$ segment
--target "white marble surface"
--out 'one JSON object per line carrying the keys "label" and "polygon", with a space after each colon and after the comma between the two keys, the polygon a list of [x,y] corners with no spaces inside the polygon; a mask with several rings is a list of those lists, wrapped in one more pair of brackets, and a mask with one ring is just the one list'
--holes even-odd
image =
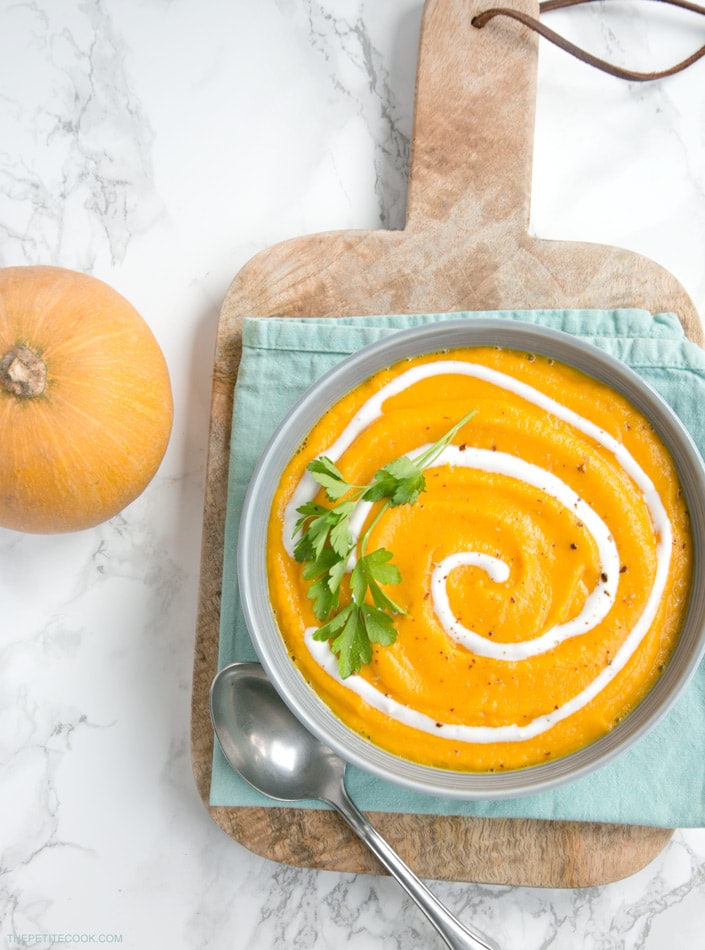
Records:
{"label": "white marble surface", "polygon": [[[153,484],[124,514],[93,530],[67,536],[25,536],[0,528],[0,932],[4,946],[114,942],[126,948],[410,948],[439,946],[431,929],[390,879],[289,869],[251,855],[212,824],[195,792],[189,754],[189,710],[212,357],[219,308],[231,278],[255,252],[287,237],[330,228],[403,226],[420,0],[0,0],[0,264],[53,263],[94,273],[131,299],[154,329],[169,362],[175,395],[175,426],[167,456]],[[541,42],[532,226],[539,236],[593,240],[637,249],[670,268],[705,315],[705,61],[663,83],[639,86],[603,76]],[[437,883],[433,888],[465,921],[475,921],[509,950],[597,948],[664,950],[701,945],[705,908],[705,830],[680,830],[657,861],[628,880],[595,889],[558,891]],[[639,69],[668,64],[705,42],[705,19],[627,0],[552,15],[550,23],[599,53]]]}

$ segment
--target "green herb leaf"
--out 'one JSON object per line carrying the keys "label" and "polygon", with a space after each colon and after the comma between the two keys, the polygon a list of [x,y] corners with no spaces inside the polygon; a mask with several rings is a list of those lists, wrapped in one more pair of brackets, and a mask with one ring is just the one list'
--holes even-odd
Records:
{"label": "green herb leaf", "polygon": [[397,566],[391,563],[393,556],[391,552],[383,548],[379,548],[361,558],[359,562],[369,581],[374,580],[382,584],[398,584],[401,580],[401,574]]}
{"label": "green herb leaf", "polygon": [[339,590],[346,570],[347,562],[346,560],[339,559],[330,569],[328,575],[328,584],[332,594]]}
{"label": "green herb leaf", "polygon": [[420,493],[425,490],[426,484],[422,468],[407,456],[403,456],[385,466],[375,474],[373,485],[362,495],[365,500],[379,500],[383,498],[388,498],[391,506],[397,506],[403,504],[414,504]]}
{"label": "green herb leaf", "polygon": [[355,608],[350,614],[341,632],[331,644],[331,648],[337,657],[340,676],[344,678],[358,672],[363,664],[369,663],[372,657],[372,647],[364,625],[361,621],[359,608]]}
{"label": "green herb leaf", "polygon": [[308,469],[317,483],[323,487],[329,500],[336,501],[343,497],[351,488],[338,468],[329,458],[324,456],[313,460],[308,466]]}
{"label": "green herb leaf", "polygon": [[337,515],[335,521],[330,530],[330,543],[332,547],[341,558],[347,558],[353,546],[353,539],[349,524],[349,520],[355,507],[355,502],[342,503],[336,508]]}
{"label": "green herb leaf", "polygon": [[338,589],[332,591],[327,577],[323,576],[313,581],[310,585],[307,596],[313,601],[313,611],[318,620],[325,621],[329,618],[332,613],[337,610],[339,603],[339,594]]}
{"label": "green herb leaf", "polygon": [[387,646],[392,644],[396,641],[397,633],[392,619],[385,610],[365,604],[360,609],[362,618],[368,638],[372,643],[376,643],[383,646]]}
{"label": "green herb leaf", "polygon": [[356,563],[351,574],[350,586],[353,599],[358,605],[363,603],[365,599],[368,585],[367,578],[363,566],[363,559],[359,559]]}
{"label": "green herb leaf", "polygon": [[345,624],[350,616],[357,609],[355,604],[350,602],[337,613],[330,620],[315,631],[312,637],[318,641],[324,641],[329,639],[335,635]]}
{"label": "green herb leaf", "polygon": [[330,615],[331,611],[337,608],[339,600],[339,590],[346,565],[340,559],[332,548],[326,548],[313,560],[306,563],[303,570],[304,579],[313,581],[309,587],[307,596],[313,601],[313,609],[316,616],[319,620],[326,620]]}

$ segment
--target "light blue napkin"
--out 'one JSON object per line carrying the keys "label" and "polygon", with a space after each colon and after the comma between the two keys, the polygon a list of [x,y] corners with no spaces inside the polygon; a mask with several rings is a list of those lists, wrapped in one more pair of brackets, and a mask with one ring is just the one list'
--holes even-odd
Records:
{"label": "light blue napkin", "polygon": [[[366,344],[401,329],[434,320],[498,317],[549,326],[583,337],[630,365],[658,390],[683,420],[702,452],[705,448],[705,352],[687,340],[674,314],[652,315],[640,310],[627,309],[614,311],[574,310],[484,312],[321,319],[253,318],[244,322],[243,353],[237,381],[233,421],[225,543],[219,657],[220,667],[235,660],[256,660],[239,606],[236,558],[239,519],[246,488],[257,458],[280,420],[303,391],[335,363]],[[669,714],[630,750],[598,771],[565,787],[503,802],[461,802],[406,791],[350,766],[347,785],[357,803],[363,810],[614,822],[669,827],[705,827],[705,667],[704,663]],[[257,806],[274,804],[254,791],[230,769],[215,743],[210,800],[212,805]],[[301,807],[324,807],[314,803],[306,803]]]}

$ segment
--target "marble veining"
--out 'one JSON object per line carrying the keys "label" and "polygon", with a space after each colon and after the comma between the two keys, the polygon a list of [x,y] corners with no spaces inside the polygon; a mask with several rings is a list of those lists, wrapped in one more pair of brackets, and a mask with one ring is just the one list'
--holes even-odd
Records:
{"label": "marble veining", "polygon": [[104,254],[109,264],[119,265],[124,259],[131,236],[155,224],[161,210],[154,189],[150,151],[153,134],[132,86],[127,66],[128,47],[105,3],[17,6],[5,12],[6,42],[20,29],[28,39],[23,49],[7,50],[13,67],[8,78],[12,102],[16,107],[20,131],[32,136],[19,155],[5,136],[5,153],[11,161],[3,165],[3,176],[10,185],[16,210],[28,202],[32,207],[13,226],[3,214],[3,252],[44,259],[70,253],[81,269],[92,270]]}
{"label": "marble veining", "polygon": [[[189,710],[213,343],[219,306],[235,273],[255,252],[284,238],[330,228],[403,227],[421,0],[265,0],[253,5],[219,0],[27,0],[0,4],[0,265],[52,263],[87,271],[111,283],[142,311],[163,347],[172,373],[176,408],[174,432],[162,469],[142,497],[106,525],[71,536],[29,536],[0,529],[0,940],[3,947],[113,942],[137,950],[155,947],[255,950],[437,947],[436,935],[392,880],[291,868],[252,855],[213,825],[196,794],[189,760]],[[626,83],[603,75],[541,43],[531,227],[538,235],[618,244],[651,256],[675,273],[705,315],[705,63],[660,84]],[[549,890],[438,882],[431,885],[453,911],[493,936],[503,947],[527,950],[669,950],[700,945],[705,911],[705,830],[681,829],[655,862],[626,881],[583,890]],[[643,69],[670,64],[705,41],[705,22],[690,14],[629,1],[552,14],[551,24],[602,56]]]}
{"label": "marble veining", "polygon": [[400,47],[395,58],[376,46],[368,26],[368,19],[375,11],[371,3],[362,4],[359,9],[352,8],[348,16],[340,16],[337,7],[334,15],[312,1],[305,4],[308,11],[311,46],[323,56],[328,67],[328,79],[332,87],[348,102],[351,109],[363,122],[374,148],[375,194],[378,204],[379,223],[382,227],[391,229],[403,227],[410,148],[410,133],[413,102],[408,86],[399,94],[393,80],[392,71],[400,59],[409,79],[414,73],[418,41],[418,24],[415,17],[412,28],[399,36]]}

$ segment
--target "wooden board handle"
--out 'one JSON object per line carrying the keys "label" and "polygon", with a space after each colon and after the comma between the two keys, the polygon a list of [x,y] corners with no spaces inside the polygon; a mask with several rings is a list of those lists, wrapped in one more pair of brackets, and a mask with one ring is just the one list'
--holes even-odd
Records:
{"label": "wooden board handle", "polygon": [[[472,27],[472,19],[488,5],[482,0],[428,0],[422,22],[417,77],[407,214],[407,231],[441,225],[491,234],[497,224],[518,234],[526,234],[529,224],[538,50],[538,35],[514,23],[496,23],[491,32]],[[514,6],[531,15],[538,15],[538,3],[533,0],[515,0]]]}

